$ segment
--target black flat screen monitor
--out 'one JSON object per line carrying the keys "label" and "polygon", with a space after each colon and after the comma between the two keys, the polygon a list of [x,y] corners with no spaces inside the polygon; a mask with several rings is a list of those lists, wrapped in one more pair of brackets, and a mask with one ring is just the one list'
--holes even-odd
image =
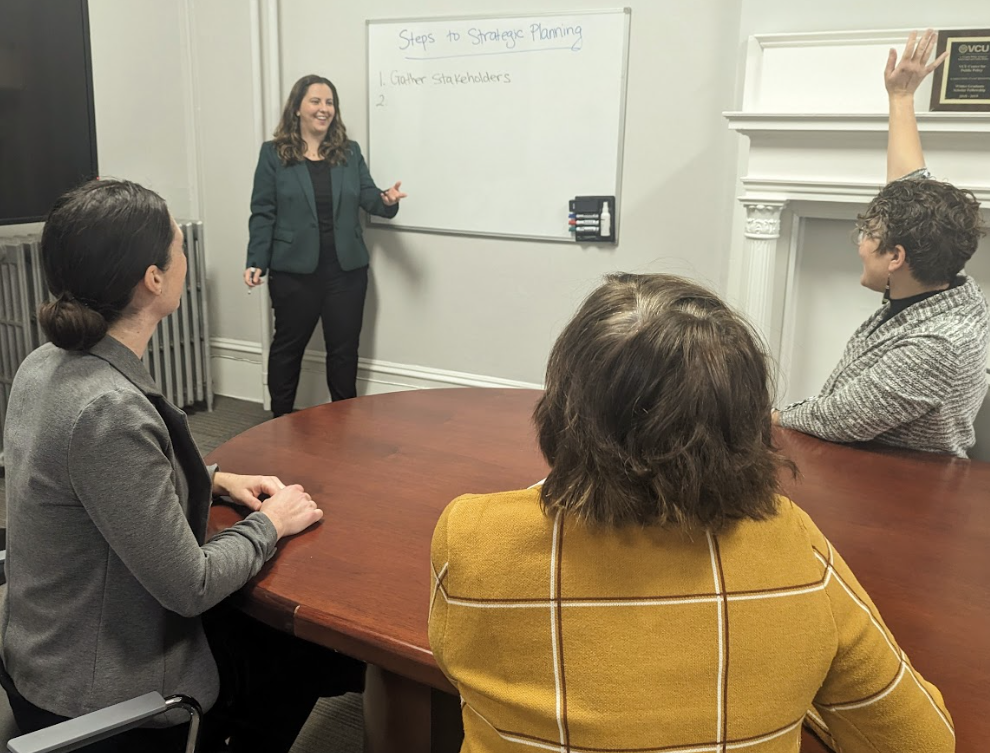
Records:
{"label": "black flat screen monitor", "polygon": [[0,225],[42,221],[56,198],[69,189],[98,175],[93,87],[87,0],[0,0]]}

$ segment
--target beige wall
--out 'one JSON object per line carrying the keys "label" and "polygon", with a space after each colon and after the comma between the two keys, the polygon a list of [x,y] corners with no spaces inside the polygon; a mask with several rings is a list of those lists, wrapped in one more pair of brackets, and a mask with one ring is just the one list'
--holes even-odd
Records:
{"label": "beige wall", "polygon": [[[976,25],[984,4],[967,0],[937,7],[920,0],[905,0],[893,18],[884,4],[839,0],[824,6],[777,0],[705,0],[673,6],[653,0],[629,0],[632,12],[619,247],[586,249],[551,243],[368,229],[373,268],[362,354],[372,362],[540,383],[548,347],[583,295],[610,271],[671,271],[703,280],[731,297],[739,270],[729,269],[728,250],[741,231],[736,177],[745,169],[744,140],[727,130],[721,112],[737,108],[746,38],[755,33],[856,28]],[[226,371],[251,369],[234,393],[259,399],[260,322],[267,294],[248,296],[239,280],[247,237],[250,185],[259,142],[256,27],[251,23],[254,0],[90,0],[101,172],[142,181],[163,193],[176,215],[206,220],[212,333],[232,354]],[[359,4],[320,0],[283,0],[280,4],[282,91],[303,73],[318,72],[336,80],[350,134],[367,146],[365,21],[371,18],[404,17],[412,12],[404,0],[368,0]],[[464,0],[429,0],[416,6],[415,16],[527,13],[533,4],[519,0],[482,5]],[[822,340],[827,362],[848,335],[848,325],[831,321],[817,303],[801,314]],[[857,289],[854,259],[837,254],[838,274],[853,277],[825,299],[841,310],[857,311],[862,292]],[[848,247],[841,223],[824,222],[808,234],[813,247]],[[601,8],[599,0],[544,0],[540,12]],[[797,391],[805,391],[822,378],[817,361],[802,372]],[[379,183],[400,178],[371,166]],[[575,103],[577,117],[592,103]]]}
{"label": "beige wall", "polygon": [[[541,382],[548,347],[578,302],[603,275],[613,271],[674,271],[725,289],[728,226],[724,219],[731,204],[736,143],[719,118],[732,94],[739,2],[705,0],[680,7],[675,22],[664,5],[643,0],[632,3],[620,246],[589,249],[560,244],[369,229],[373,260],[362,355],[371,360],[537,383]],[[259,144],[254,117],[257,106],[250,3],[242,0],[92,0],[94,62],[103,171],[140,180],[162,191],[177,215],[198,216],[206,221],[213,336],[257,350],[264,294],[248,296],[239,282],[246,242],[250,183]],[[282,92],[301,74],[316,70],[336,80],[350,134],[366,145],[366,19],[409,15],[408,3],[392,0],[351,3],[295,0],[280,2]],[[516,0],[489,5],[434,0],[415,9],[420,16],[528,12],[533,6]],[[596,0],[547,0],[540,11],[600,8]],[[696,39],[680,30],[704,28],[706,35],[703,54]],[[576,116],[593,103],[575,103]],[[375,174],[380,183],[402,177]]]}
{"label": "beige wall", "polygon": [[[366,235],[372,242],[372,281],[362,353],[372,358],[541,383],[548,347],[580,299],[604,274],[614,271],[674,271],[724,286],[727,223],[720,221],[731,201],[732,141],[718,116],[730,96],[737,20],[730,9],[737,4],[713,0],[680,5],[674,27],[667,6],[651,0],[627,3],[632,7],[621,217],[620,246],[583,249],[568,245],[371,229]],[[281,6],[283,92],[301,75],[315,71],[333,79],[341,96],[342,113],[352,137],[367,144],[366,57],[366,19],[408,16],[409,4],[400,0],[328,4],[320,0],[294,0]],[[533,4],[514,0],[488,5],[437,0],[416,6],[416,16],[436,16],[480,13],[525,14]],[[599,0],[546,0],[538,10],[547,11],[602,7]],[[677,29],[706,29],[705,53],[701,55],[695,40]],[[403,178],[385,174],[372,162],[372,171],[379,184]],[[594,103],[575,102],[574,118]],[[404,182],[404,189],[414,196],[417,187]],[[679,61],[690,60],[688,76]]]}
{"label": "beige wall", "polygon": [[160,193],[176,217],[189,218],[197,213],[192,102],[190,95],[192,72],[188,64],[188,41],[185,10],[182,3],[156,0],[91,0],[89,4],[98,156],[101,176],[132,179]]}

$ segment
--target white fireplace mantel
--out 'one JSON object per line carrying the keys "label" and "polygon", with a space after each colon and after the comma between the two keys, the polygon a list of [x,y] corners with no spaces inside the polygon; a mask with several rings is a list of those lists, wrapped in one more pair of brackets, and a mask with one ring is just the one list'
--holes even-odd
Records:
{"label": "white fireplace mantel", "polygon": [[[750,137],[766,137],[777,132],[823,132],[832,134],[846,132],[862,133],[875,132],[887,134],[887,115],[875,113],[760,113],[738,111],[724,113],[730,128]],[[990,116],[985,113],[917,112],[920,131],[928,133],[990,133]]]}
{"label": "white fireplace mantel", "polygon": [[[739,177],[743,188],[739,199],[745,209],[744,225],[733,239],[731,264],[740,272],[735,297],[750,318],[770,340],[772,332],[780,335],[778,356],[788,349],[788,323],[793,311],[794,262],[801,236],[801,223],[805,218],[854,219],[878,191],[886,178],[887,101],[883,83],[883,70],[889,48],[901,50],[910,30],[758,35],[749,39],[741,110],[723,113],[731,129],[748,138],[744,173]],[[990,113],[929,113],[930,77],[916,95],[916,109],[928,166],[937,177],[971,190],[985,207],[990,207]]]}

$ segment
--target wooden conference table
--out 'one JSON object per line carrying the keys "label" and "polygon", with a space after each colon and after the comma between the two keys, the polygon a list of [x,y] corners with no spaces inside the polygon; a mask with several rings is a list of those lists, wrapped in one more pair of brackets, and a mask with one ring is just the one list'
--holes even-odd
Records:
{"label": "wooden conference table", "polygon": [[[243,609],[273,626],[359,658],[384,670],[366,693],[376,725],[387,727],[375,749],[389,748],[389,734],[401,741],[401,751],[428,750],[432,698],[434,749],[458,749],[448,738],[459,716],[452,698],[439,691],[454,692],[433,661],[426,636],[430,582],[429,551],[434,525],[445,505],[458,494],[524,488],[546,476],[546,466],[538,451],[530,415],[540,392],[504,389],[448,389],[391,393],[320,406],[259,425],[230,440],[209,457],[230,472],[277,474],[286,483],[302,483],[327,513],[319,527],[280,544],[278,553],[243,591]],[[788,494],[808,511],[854,570],[915,666],[941,689],[955,721],[958,753],[982,753],[990,743],[990,465],[927,455],[839,446],[782,429],[778,444],[798,465],[802,476],[785,484]],[[234,524],[241,513],[220,504],[210,517],[213,530]],[[802,751],[826,750],[806,732]]]}

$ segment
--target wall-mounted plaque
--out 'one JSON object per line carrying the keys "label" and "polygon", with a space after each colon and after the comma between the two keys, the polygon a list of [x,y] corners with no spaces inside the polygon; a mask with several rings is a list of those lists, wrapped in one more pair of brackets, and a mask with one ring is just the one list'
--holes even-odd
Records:
{"label": "wall-mounted plaque", "polygon": [[946,60],[934,73],[930,110],[935,111],[990,111],[990,29],[943,31],[938,33],[937,56],[948,50],[949,54]]}

